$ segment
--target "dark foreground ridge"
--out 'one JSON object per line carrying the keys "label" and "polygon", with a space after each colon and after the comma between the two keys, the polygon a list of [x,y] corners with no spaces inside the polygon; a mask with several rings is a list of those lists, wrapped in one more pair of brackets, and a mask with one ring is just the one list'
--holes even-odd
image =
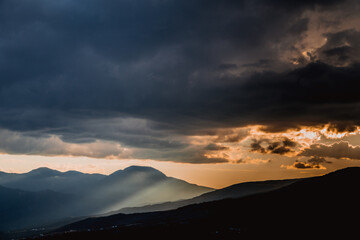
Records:
{"label": "dark foreground ridge", "polygon": [[263,237],[267,239],[271,237],[294,239],[302,237],[309,239],[324,239],[328,237],[339,237],[356,236],[357,232],[360,209],[360,197],[358,193],[360,184],[360,168],[355,167],[339,170],[323,176],[304,179],[295,182],[280,189],[264,193],[257,194],[237,199],[228,199],[199,204],[195,204],[169,211],[135,214],[118,214],[106,217],[88,219],[68,225],[47,236],[42,237],[39,239],[153,239],[251,239]]}
{"label": "dark foreground ridge", "polygon": [[133,213],[139,213],[161,211],[176,209],[188,205],[201,203],[208,202],[230,198],[238,198],[254,194],[259,193],[265,192],[277,189],[293,183],[302,179],[286,179],[284,180],[272,180],[249,182],[245,182],[237,184],[232,185],[228,187],[208,192],[196,197],[189,199],[172,202],[168,202],[157,204],[148,205],[140,207],[130,207],[121,209],[111,214],[122,213],[130,214]]}

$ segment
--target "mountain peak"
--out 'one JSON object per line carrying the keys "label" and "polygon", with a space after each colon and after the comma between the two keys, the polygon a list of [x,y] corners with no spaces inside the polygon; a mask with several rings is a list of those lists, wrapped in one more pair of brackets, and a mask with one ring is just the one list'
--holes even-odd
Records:
{"label": "mountain peak", "polygon": [[151,167],[145,166],[131,165],[133,166],[130,166],[124,169],[123,171],[159,171],[157,170],[156,169]]}
{"label": "mountain peak", "polygon": [[134,165],[121,170],[116,171],[110,175],[110,176],[114,177],[117,176],[124,176],[134,174],[145,174],[151,176],[165,177],[167,176],[160,171],[154,168],[145,166],[138,166]]}
{"label": "mountain peak", "polygon": [[124,169],[123,172],[130,173],[146,173],[156,175],[166,176],[162,172],[154,168],[146,166],[139,166],[133,165],[135,166],[131,166]]}
{"label": "mountain peak", "polygon": [[55,170],[45,167],[41,167],[36,169],[35,169],[27,173],[27,174],[32,175],[52,175],[57,174],[60,172],[56,170]]}

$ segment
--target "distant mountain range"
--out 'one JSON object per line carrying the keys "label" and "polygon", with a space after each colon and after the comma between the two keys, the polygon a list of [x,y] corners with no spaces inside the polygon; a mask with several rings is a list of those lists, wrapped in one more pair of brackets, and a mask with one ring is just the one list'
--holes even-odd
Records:
{"label": "distant mountain range", "polygon": [[306,239],[326,239],[331,238],[348,239],[358,235],[358,220],[360,212],[360,197],[359,193],[360,181],[360,168],[354,167],[340,170],[322,176],[296,180],[274,190],[250,195],[239,198],[230,198],[209,202],[189,205],[175,210],[132,214],[117,214],[105,217],[90,218],[66,226],[41,239],[131,239],[188,239]]}
{"label": "distant mountain range", "polygon": [[87,174],[75,171],[62,172],[43,167],[31,171],[27,173],[20,174],[0,172],[0,185],[5,187],[19,189],[27,191],[36,191],[51,190],[64,193],[76,194],[80,191],[86,191],[92,186],[99,181],[107,177],[106,175],[96,174]]}
{"label": "distant mountain range", "polygon": [[40,168],[24,174],[17,174],[0,172],[0,230],[4,231],[15,229],[38,227],[39,225],[50,224],[61,219],[100,214],[126,207],[132,207],[191,198],[213,190],[213,189],[192,184],[186,182],[175,178],[168,177],[159,171],[149,167],[132,166],[115,172],[109,176],[97,174],[86,174],[74,171],[62,172],[46,168]]}

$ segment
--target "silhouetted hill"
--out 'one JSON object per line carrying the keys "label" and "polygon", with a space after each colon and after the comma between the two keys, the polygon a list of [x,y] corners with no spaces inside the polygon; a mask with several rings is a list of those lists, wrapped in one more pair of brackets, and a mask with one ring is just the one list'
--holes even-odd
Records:
{"label": "silhouetted hill", "polygon": [[146,238],[167,239],[194,239],[198,238],[205,239],[262,239],[278,238],[285,239],[303,238],[308,239],[323,239],[331,237],[340,237],[341,240],[358,235],[358,221],[360,210],[360,197],[358,193],[360,184],[360,168],[347,168],[319,177],[303,179],[282,188],[268,192],[252,195],[237,199],[228,199],[199,204],[195,204],[169,211],[135,214],[119,214],[106,217],[87,219],[64,227],[58,231],[81,231],[45,237],[45,239],[84,239],[89,238],[94,239],[98,238],[107,239],[129,238],[134,239]]}
{"label": "silhouetted hill", "polygon": [[158,211],[162,211],[174,209],[192,204],[207,202],[229,198],[238,198],[253,194],[274,190],[288,185],[301,179],[288,179],[286,180],[274,180],[251,182],[246,182],[237,184],[221,189],[206,193],[196,197],[190,199],[173,202],[169,202],[139,207],[129,208],[123,208],[115,213],[124,213],[128,214],[133,213],[149,212]]}

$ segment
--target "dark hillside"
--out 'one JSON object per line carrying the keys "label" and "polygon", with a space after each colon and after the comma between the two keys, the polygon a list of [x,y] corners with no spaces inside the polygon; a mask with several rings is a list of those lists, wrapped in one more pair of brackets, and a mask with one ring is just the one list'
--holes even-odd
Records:
{"label": "dark hillside", "polygon": [[280,189],[269,192],[253,195],[238,199],[229,199],[187,206],[176,210],[161,212],[125,215],[121,214],[100,218],[87,219],[64,227],[60,231],[81,231],[77,232],[50,236],[45,239],[79,239],[79,236],[89,238],[95,236],[108,239],[116,239],[121,236],[136,239],[144,237],[155,237],[159,239],[192,239],[200,237],[204,239],[238,239],[243,238],[250,239],[264,237],[273,237],[293,239],[300,237],[312,239],[339,236],[345,238],[357,233],[358,221],[360,210],[360,197],[358,193],[360,184],[360,168],[348,168],[322,176],[302,180]]}

